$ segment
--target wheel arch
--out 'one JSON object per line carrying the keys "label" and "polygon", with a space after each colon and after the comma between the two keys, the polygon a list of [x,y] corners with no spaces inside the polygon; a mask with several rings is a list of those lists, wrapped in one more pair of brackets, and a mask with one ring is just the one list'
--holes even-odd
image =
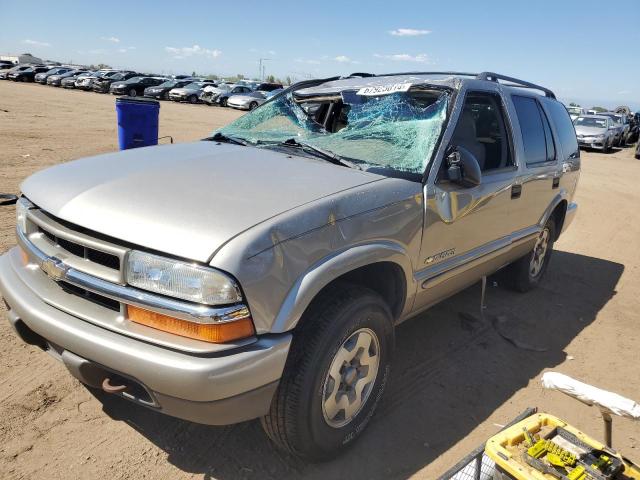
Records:
{"label": "wheel arch", "polygon": [[364,286],[378,292],[389,306],[396,322],[411,308],[415,292],[415,284],[411,262],[405,250],[400,245],[389,242],[373,244],[360,245],[325,258],[312,266],[301,275],[290,290],[282,304],[275,320],[271,331],[275,333],[288,331],[295,328],[312,301],[320,294],[335,283],[343,281]]}
{"label": "wheel arch", "polygon": [[562,231],[569,203],[568,201],[566,192],[559,192],[550,204],[540,221],[540,227],[544,226],[549,219],[553,219],[555,224],[555,236],[554,240],[558,239]]}

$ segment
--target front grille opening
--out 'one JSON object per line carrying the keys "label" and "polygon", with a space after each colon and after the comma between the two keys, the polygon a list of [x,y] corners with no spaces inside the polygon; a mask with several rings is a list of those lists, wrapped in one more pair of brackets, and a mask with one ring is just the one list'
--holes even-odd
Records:
{"label": "front grille opening", "polygon": [[70,253],[79,257],[87,259],[93,262],[115,270],[120,270],[120,260],[118,256],[87,247],[65,239],[57,237],[50,232],[40,227],[39,226],[39,231],[52,242]]}
{"label": "front grille opening", "polygon": [[65,292],[87,299],[87,300],[116,312],[120,312],[120,302],[82,288],[64,281],[57,282]]}
{"label": "front grille opening", "polygon": [[104,252],[88,248],[87,249],[87,259],[91,261],[113,269],[118,270],[120,269],[120,261],[118,257]]}

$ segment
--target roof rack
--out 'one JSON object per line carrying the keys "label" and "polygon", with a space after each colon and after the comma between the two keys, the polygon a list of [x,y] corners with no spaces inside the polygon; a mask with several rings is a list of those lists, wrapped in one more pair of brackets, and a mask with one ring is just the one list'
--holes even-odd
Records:
{"label": "roof rack", "polygon": [[544,87],[528,82],[511,77],[499,74],[492,72],[483,72],[479,74],[475,77],[479,80],[493,81],[494,82],[499,83],[499,80],[502,80],[512,82],[508,84],[504,84],[505,86],[523,88],[527,88],[539,90],[544,92],[545,96],[549,98],[556,99],[554,92]]}
{"label": "roof rack", "polygon": [[379,74],[374,76],[393,76],[416,75],[440,75],[459,76],[463,76],[476,77],[479,75],[476,73],[461,72],[451,71],[430,71],[426,72],[416,71],[410,72],[404,72],[384,74]]}

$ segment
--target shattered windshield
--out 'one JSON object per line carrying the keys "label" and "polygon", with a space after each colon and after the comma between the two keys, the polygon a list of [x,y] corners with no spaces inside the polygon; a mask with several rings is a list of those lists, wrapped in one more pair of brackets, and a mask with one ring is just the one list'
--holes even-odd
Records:
{"label": "shattered windshield", "polygon": [[225,136],[243,140],[252,145],[263,148],[274,148],[290,146],[292,141],[321,150],[347,160],[362,170],[383,170],[388,169],[411,173],[423,173],[433,153],[445,123],[449,96],[449,91],[425,86],[401,92],[374,96],[360,95],[355,91],[345,91],[329,96],[297,98],[295,92],[288,92],[274,99],[215,132]]}

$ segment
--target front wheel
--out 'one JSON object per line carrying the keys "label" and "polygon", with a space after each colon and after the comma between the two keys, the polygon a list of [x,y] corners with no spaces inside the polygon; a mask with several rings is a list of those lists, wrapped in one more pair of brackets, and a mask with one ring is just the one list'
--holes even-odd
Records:
{"label": "front wheel", "polygon": [[535,245],[532,251],[510,265],[505,270],[505,278],[507,285],[514,290],[521,292],[526,292],[535,288],[539,285],[547,270],[553,250],[556,232],[554,219],[550,218],[545,225],[537,237]]}
{"label": "front wheel", "polygon": [[220,106],[222,107],[226,107],[227,105],[227,98],[222,98],[220,101]]}
{"label": "front wheel", "polygon": [[131,97],[136,97],[137,95],[137,91],[133,88],[129,90],[128,95]]}
{"label": "front wheel", "polygon": [[198,102],[198,99],[196,95],[192,95],[188,97],[188,99],[189,103],[194,104]]}
{"label": "front wheel", "polygon": [[331,287],[314,300],[301,320],[301,326],[296,330],[283,375],[268,414],[262,418],[262,424],[268,436],[282,449],[291,454],[310,460],[321,460],[334,456],[360,436],[371,419],[381,398],[390,373],[394,336],[392,316],[388,306],[378,294],[366,288],[345,283]]}
{"label": "front wheel", "polygon": [[258,106],[257,102],[251,102],[249,106],[249,109],[250,111],[254,110]]}

